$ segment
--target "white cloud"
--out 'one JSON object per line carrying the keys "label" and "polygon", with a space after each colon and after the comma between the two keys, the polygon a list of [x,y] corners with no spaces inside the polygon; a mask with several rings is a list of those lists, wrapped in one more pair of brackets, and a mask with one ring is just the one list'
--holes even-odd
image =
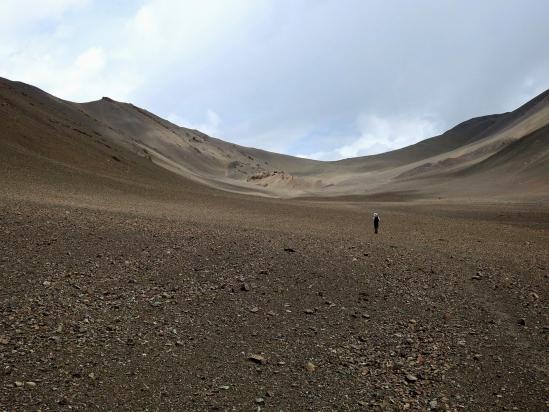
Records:
{"label": "white cloud", "polygon": [[86,99],[95,98],[97,92],[91,89],[97,87],[107,63],[107,59],[104,50],[98,47],[93,47],[84,51],[78,55],[72,64],[65,68],[59,68],[64,74],[62,83],[55,80],[60,78],[56,75],[49,79],[54,94],[71,98]]}
{"label": "white cloud", "polygon": [[206,113],[206,118],[204,122],[195,123],[180,116],[176,114],[172,113],[168,114],[166,117],[167,120],[179,126],[191,129],[195,129],[200,131],[210,136],[219,138],[221,134],[220,126],[222,122],[221,118],[214,110],[208,109]]}
{"label": "white cloud", "polygon": [[79,11],[88,4],[90,0],[0,0],[0,75],[5,75],[5,66],[9,65],[12,60],[21,60],[24,56],[31,55],[36,58],[36,54],[46,54],[44,50],[39,50],[56,39],[59,33],[51,32],[51,25],[57,25],[62,26],[61,21],[63,16],[70,11]]}
{"label": "white cloud", "polygon": [[320,152],[316,152],[308,154],[298,154],[294,155],[294,156],[307,159],[322,160],[334,160],[333,155],[334,157],[334,153],[332,152],[318,151]]}
{"label": "white cloud", "polygon": [[54,19],[60,19],[64,13],[72,9],[78,9],[82,8],[88,4],[90,0],[27,0],[23,1],[19,0],[2,0],[0,3],[0,32],[4,35],[8,33],[15,35],[27,30],[38,22]]}
{"label": "white cloud", "polygon": [[336,160],[353,157],[376,154],[401,148],[418,142],[426,138],[437,135],[442,131],[438,122],[430,118],[410,116],[399,116],[383,117],[378,115],[364,114],[357,117],[356,124],[359,134],[355,136],[340,136],[332,135],[328,140],[332,142],[343,141],[348,142],[329,150],[323,150],[305,154],[298,154],[297,157],[319,160]]}
{"label": "white cloud", "polygon": [[57,96],[68,100],[83,101],[93,100],[107,94],[118,100],[126,100],[142,79],[137,72],[122,64],[119,58],[113,59],[111,55],[116,39],[110,44],[102,44],[99,34],[113,30],[107,25],[103,26],[104,21],[87,24],[87,19],[94,19],[85,13],[92,4],[89,0],[0,0],[0,76],[33,84]]}
{"label": "white cloud", "polygon": [[206,2],[202,0],[149,0],[139,8],[135,14],[126,22],[125,28],[129,47],[134,49],[136,58],[145,57],[150,58],[149,52],[153,55],[161,54],[164,58],[163,63],[167,61],[183,61],[196,64],[200,62],[192,61],[193,57],[211,54],[214,50],[226,47],[223,41],[235,38],[239,36],[246,20],[253,18],[253,10],[258,7],[252,2],[244,0],[210,0]]}
{"label": "white cloud", "polygon": [[105,53],[103,49],[98,47],[92,47],[79,55],[76,59],[74,65],[74,69],[79,72],[79,75],[87,76],[95,74],[99,72],[104,69],[106,61]]}
{"label": "white cloud", "polygon": [[241,128],[240,131],[236,132],[235,136],[239,138],[238,143],[245,146],[258,148],[279,153],[288,153],[288,147],[298,142],[310,132],[311,127],[299,125],[292,126],[278,125],[262,132],[255,132],[253,128],[252,129],[249,124]]}
{"label": "white cloud", "polygon": [[428,137],[432,137],[440,131],[435,122],[425,118],[403,117],[381,117],[377,115],[360,115],[357,120],[357,126],[361,133],[355,140],[336,149],[336,153],[342,158],[354,157],[358,156],[374,154],[397,149],[402,147],[416,143]]}
{"label": "white cloud", "polygon": [[101,47],[93,46],[81,52],[68,62],[61,58],[54,48],[50,51],[46,50],[42,53],[30,54],[24,51],[13,56],[8,60],[0,64],[0,70],[3,76],[36,85],[59,97],[74,101],[86,101],[98,99],[106,94],[117,100],[126,101],[133,90],[143,81],[137,74],[122,67],[114,69],[109,64],[109,59],[105,50]]}
{"label": "white cloud", "polygon": [[0,14],[3,22],[11,21],[15,23],[30,22],[41,20],[53,17],[58,17],[68,9],[82,7],[90,2],[87,0],[26,0],[23,2],[20,0],[3,0],[0,4]]}

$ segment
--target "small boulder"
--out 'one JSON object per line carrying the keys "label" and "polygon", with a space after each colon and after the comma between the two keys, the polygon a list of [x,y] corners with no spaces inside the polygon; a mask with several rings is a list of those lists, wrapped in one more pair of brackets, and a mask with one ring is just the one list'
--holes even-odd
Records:
{"label": "small boulder", "polygon": [[406,381],[411,382],[409,383],[413,383],[417,381],[418,379],[415,375],[409,374],[407,374],[406,377]]}
{"label": "small boulder", "polygon": [[263,365],[265,365],[267,362],[266,358],[258,354],[251,354],[248,356],[248,360],[255,363]]}
{"label": "small boulder", "polygon": [[315,364],[309,361],[309,362],[306,363],[305,367],[307,371],[311,373],[315,372],[316,368],[317,368]]}

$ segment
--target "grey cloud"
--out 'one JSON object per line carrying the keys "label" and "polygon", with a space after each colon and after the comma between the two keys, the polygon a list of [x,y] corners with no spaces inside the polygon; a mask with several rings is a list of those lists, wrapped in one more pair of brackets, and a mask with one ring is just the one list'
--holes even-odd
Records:
{"label": "grey cloud", "polygon": [[[274,135],[292,145],[301,136],[285,135],[291,128],[307,137],[311,152],[334,150],[341,140],[315,147],[314,137],[306,133],[327,124],[348,128],[361,116],[372,115],[388,119],[401,115],[423,119],[431,116],[435,130],[440,131],[470,117],[512,109],[519,95],[531,97],[548,86],[549,60],[549,30],[545,18],[549,13],[549,4],[545,2],[438,2],[388,3],[355,1],[275,2],[245,21],[245,35],[232,42],[230,33],[224,33],[217,48],[211,49],[203,62],[188,62],[183,55],[180,63],[195,65],[200,69],[193,72],[193,78],[186,81],[184,67],[181,73],[181,86],[177,95],[168,99],[183,112],[189,111],[198,116],[210,107],[223,118],[223,136],[238,142],[270,148],[274,147],[271,140]],[[172,72],[161,91],[167,89],[177,76]],[[347,144],[361,137],[361,130],[347,137]],[[418,136],[410,136],[409,141],[401,140],[400,144],[414,142]],[[150,104],[162,97],[156,92]],[[146,100],[147,89],[139,91]]]}
{"label": "grey cloud", "polygon": [[[122,8],[107,19],[101,14],[105,8],[88,6],[84,20],[90,31],[75,37],[73,43],[105,50],[104,86],[114,88],[116,73],[120,73],[120,83],[128,83],[127,99],[156,113],[196,125],[210,126],[213,112],[217,136],[237,143],[295,154],[316,154],[325,158],[340,158],[343,153],[359,155],[399,147],[440,132],[470,117],[509,110],[549,87],[549,3],[542,0],[514,1],[441,1],[387,2],[352,0],[209,1],[147,0],[134,9]],[[384,125],[366,131],[368,124]],[[96,77],[93,84],[99,88],[101,78]],[[108,94],[109,90],[98,90],[98,96]],[[378,119],[365,125],[364,118]],[[94,27],[93,21],[108,23]],[[127,82],[133,76],[140,81]]]}

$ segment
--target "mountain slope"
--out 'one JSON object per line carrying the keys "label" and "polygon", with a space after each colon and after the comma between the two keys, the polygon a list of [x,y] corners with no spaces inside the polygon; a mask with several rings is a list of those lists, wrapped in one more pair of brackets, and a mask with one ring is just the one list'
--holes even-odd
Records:
{"label": "mountain slope", "polygon": [[[216,189],[278,197],[372,195],[383,193],[412,193],[421,197],[499,196],[542,197],[549,194],[547,164],[549,112],[549,90],[512,112],[469,119],[440,135],[401,149],[377,155],[327,162],[303,159],[235,145],[206,135],[198,131],[177,126],[145,110],[128,103],[120,103],[108,98],[81,104],[64,101],[26,84],[0,79],[0,168],[9,184],[18,181],[42,181],[52,178],[60,184],[75,180],[84,186],[89,179],[97,190],[131,185],[135,187],[164,187],[167,191],[185,188],[197,191]],[[535,184],[524,186],[519,192],[513,184],[519,174]]]}
{"label": "mountain slope", "polygon": [[257,176],[271,176],[282,169],[286,159],[305,164],[318,162],[299,159],[235,145],[208,136],[198,131],[177,126],[145,110],[126,103],[119,103],[105,98],[99,101],[82,104],[81,109],[92,117],[112,127],[113,137],[130,150],[143,154],[161,166],[174,172],[207,184],[223,188],[239,185],[243,188],[252,187],[258,191],[264,191],[261,187],[251,184]]}
{"label": "mountain slope", "polygon": [[182,178],[154,164],[147,158],[139,156],[128,150],[112,138],[109,126],[89,117],[74,104],[54,97],[36,88],[20,83],[0,79],[0,181],[4,189],[53,195],[58,191],[77,193],[101,192],[118,193],[122,191],[137,192],[154,188],[161,182],[165,188],[182,187],[192,191],[204,191],[204,187]]}
{"label": "mountain slope", "polygon": [[549,174],[549,124],[511,143],[496,153],[482,161],[473,165],[458,173],[458,177],[497,182],[505,178],[509,180],[509,184],[514,185],[516,191],[542,191],[546,187]]}

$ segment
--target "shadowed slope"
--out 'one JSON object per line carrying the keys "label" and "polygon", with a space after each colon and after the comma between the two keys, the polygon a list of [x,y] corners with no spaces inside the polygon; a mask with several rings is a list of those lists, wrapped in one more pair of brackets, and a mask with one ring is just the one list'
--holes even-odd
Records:
{"label": "shadowed slope", "polygon": [[517,174],[526,174],[535,175],[549,173],[549,141],[549,125],[547,125],[508,145],[500,151],[481,162],[470,167],[465,170],[463,174],[474,174],[478,172],[512,172]]}
{"label": "shadowed slope", "polygon": [[127,150],[113,139],[113,132],[108,126],[80,111],[75,104],[61,100],[25,84],[0,80],[0,178],[4,187],[20,193],[41,193],[52,195],[57,191],[80,193],[127,192],[136,192],[158,189],[158,183],[162,181],[162,187],[169,190],[175,190],[183,187],[187,190],[204,192],[204,187],[174,174],[154,164],[148,159]]}

